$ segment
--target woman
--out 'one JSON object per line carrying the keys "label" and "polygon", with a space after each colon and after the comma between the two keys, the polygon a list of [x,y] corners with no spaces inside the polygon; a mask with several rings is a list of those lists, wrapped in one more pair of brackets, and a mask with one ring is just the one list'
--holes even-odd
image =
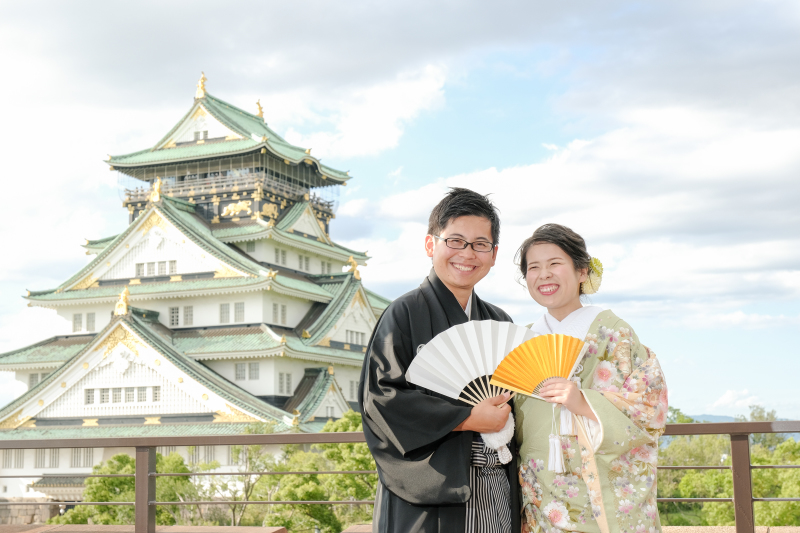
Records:
{"label": "woman", "polygon": [[664,431],[667,409],[667,389],[656,355],[642,344],[629,325],[610,311],[581,304],[581,295],[594,293],[600,287],[602,264],[587,253],[584,239],[568,228],[553,223],[539,228],[523,243],[518,252],[519,266],[533,300],[547,308],[547,313],[530,328],[540,334],[560,333],[583,339],[588,346],[571,379],[555,378],[547,381],[539,395],[546,400],[518,397],[515,404],[517,437],[520,453],[520,478],[523,501],[523,532],[549,532],[563,530],[590,532],[653,533],[660,530],[656,501],[656,469],[659,437]]}

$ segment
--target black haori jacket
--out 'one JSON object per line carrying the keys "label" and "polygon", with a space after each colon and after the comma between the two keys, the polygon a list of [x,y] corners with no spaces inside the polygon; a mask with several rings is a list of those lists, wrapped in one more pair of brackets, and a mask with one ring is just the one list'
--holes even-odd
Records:
{"label": "black haori jacket", "polygon": [[[452,431],[470,415],[471,406],[409,383],[405,380],[405,373],[420,347],[450,327],[467,322],[467,316],[454,296],[432,270],[420,287],[398,298],[385,310],[372,335],[362,370],[359,392],[359,400],[367,443],[376,461],[380,480],[373,519],[373,532],[387,533],[436,532],[463,532],[465,527],[466,502],[470,499],[469,473],[473,431]],[[511,489],[512,532],[520,532],[519,487],[516,464],[516,450],[512,448],[514,460],[505,466]],[[501,309],[483,301],[473,292],[470,319],[478,320],[512,321]]]}

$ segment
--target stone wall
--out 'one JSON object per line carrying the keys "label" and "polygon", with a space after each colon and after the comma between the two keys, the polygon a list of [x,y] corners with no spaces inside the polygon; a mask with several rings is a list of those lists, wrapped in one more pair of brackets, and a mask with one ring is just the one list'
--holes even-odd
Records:
{"label": "stone wall", "polygon": [[58,513],[60,507],[52,505],[13,505],[14,502],[46,502],[51,501],[45,498],[0,498],[0,503],[12,503],[12,505],[0,505],[0,524],[8,525],[42,524]]}

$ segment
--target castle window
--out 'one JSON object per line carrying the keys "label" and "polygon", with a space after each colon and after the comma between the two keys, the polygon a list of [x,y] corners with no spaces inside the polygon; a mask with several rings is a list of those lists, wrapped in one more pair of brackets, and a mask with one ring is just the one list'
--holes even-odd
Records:
{"label": "castle window", "polygon": [[347,344],[365,345],[366,341],[366,337],[365,333],[348,330],[346,330]]}
{"label": "castle window", "polygon": [[112,399],[113,403],[118,403],[122,402],[122,388],[113,388],[112,391]]}
{"label": "castle window", "polygon": [[24,449],[7,449],[3,451],[3,468],[24,468]]}
{"label": "castle window", "polygon": [[183,310],[184,312],[184,326],[189,326],[193,325],[193,306],[184,306]]}
{"label": "castle window", "polygon": [[255,251],[255,242],[247,242],[246,245],[246,252],[249,253],[254,253]]}
{"label": "castle window", "polygon": [[33,373],[29,375],[29,389],[34,387],[35,386],[39,383],[39,374],[37,373]]}
{"label": "castle window", "polygon": [[280,264],[280,250],[277,248],[275,248],[275,258],[274,263],[276,264]]}
{"label": "castle window", "polygon": [[45,468],[46,466],[45,460],[47,451],[46,449],[36,449],[35,452],[35,461],[34,468]]}
{"label": "castle window", "polygon": [[152,392],[152,401],[155,402],[160,402],[161,398],[161,387],[159,386],[154,386]]}
{"label": "castle window", "polygon": [[86,331],[91,332],[95,331],[95,313],[87,313],[86,318]]}
{"label": "castle window", "polygon": [[292,377],[291,373],[279,373],[279,394],[283,394],[290,395],[293,393],[292,384]]}
{"label": "castle window", "polygon": [[78,332],[82,330],[82,314],[78,313],[74,314],[73,315],[73,332]]}
{"label": "castle window", "polygon": [[160,261],[162,262],[158,262],[158,275],[166,275],[167,271],[167,262],[165,261]]}
{"label": "castle window", "polygon": [[204,449],[204,462],[209,463],[214,461],[215,459],[215,446],[205,446]]}
{"label": "castle window", "polygon": [[54,448],[56,449],[50,449],[49,458],[49,468],[58,468],[60,460],[60,449]]}
{"label": "castle window", "polygon": [[102,389],[100,389],[100,403],[103,404],[109,403],[110,399],[110,389],[106,388]]}
{"label": "castle window", "polygon": [[135,389],[131,387],[125,389],[125,402],[127,403],[134,402],[134,395]]}
{"label": "castle window", "polygon": [[145,274],[145,264],[143,263],[137,263],[135,267],[135,274],[136,278],[140,278],[144,276]]}
{"label": "castle window", "polygon": [[246,363],[235,363],[235,380],[237,381],[246,380]]}
{"label": "castle window", "polygon": [[281,250],[281,264],[285,266],[286,264],[286,252],[285,250]]}
{"label": "castle window", "polygon": [[245,318],[245,306],[244,302],[238,302],[234,304],[234,322],[240,323],[244,322]]}
{"label": "castle window", "polygon": [[94,389],[85,389],[85,404],[87,405],[94,404]]}
{"label": "castle window", "polygon": [[286,325],[287,321],[287,306],[282,304],[281,307],[281,325]]}
{"label": "castle window", "polygon": [[357,380],[355,381],[351,380],[350,383],[350,400],[355,401],[357,398],[358,391],[359,385],[359,381]]}
{"label": "castle window", "polygon": [[334,407],[330,406],[327,406],[326,409],[326,417],[332,418],[334,415]]}
{"label": "castle window", "polygon": [[248,376],[249,380],[259,380],[259,362],[252,362],[248,364],[249,369]]}
{"label": "castle window", "polygon": [[224,304],[220,304],[219,313],[219,319],[221,324],[230,323],[230,304],[226,303]]}
{"label": "castle window", "polygon": [[151,262],[147,263],[147,276],[154,276],[155,274],[155,262]]}
{"label": "castle window", "polygon": [[147,398],[147,387],[138,387],[137,390],[137,402],[146,402]]}
{"label": "castle window", "polygon": [[169,326],[179,326],[179,307],[169,307]]}
{"label": "castle window", "polygon": [[275,303],[273,303],[273,315],[272,320],[273,324],[278,324],[279,320],[279,304]]}
{"label": "castle window", "polygon": [[166,458],[167,457],[178,450],[176,446],[158,446],[156,451],[164,457]]}
{"label": "castle window", "polygon": [[169,262],[169,275],[173,275],[177,273],[177,262],[176,260],[172,260],[170,261]]}
{"label": "castle window", "polygon": [[92,467],[93,465],[93,448],[75,448],[71,450],[71,468]]}

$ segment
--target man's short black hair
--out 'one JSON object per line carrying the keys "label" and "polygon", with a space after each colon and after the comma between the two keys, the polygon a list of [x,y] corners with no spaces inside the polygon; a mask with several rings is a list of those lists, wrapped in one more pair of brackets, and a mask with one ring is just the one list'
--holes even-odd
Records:
{"label": "man's short black hair", "polygon": [[488,196],[482,195],[466,188],[453,187],[439,203],[435,206],[430,215],[429,219],[428,234],[438,236],[452,220],[462,216],[476,216],[486,218],[491,224],[491,233],[492,241],[496,246],[499,242],[500,228],[499,212],[496,206],[489,200]]}

